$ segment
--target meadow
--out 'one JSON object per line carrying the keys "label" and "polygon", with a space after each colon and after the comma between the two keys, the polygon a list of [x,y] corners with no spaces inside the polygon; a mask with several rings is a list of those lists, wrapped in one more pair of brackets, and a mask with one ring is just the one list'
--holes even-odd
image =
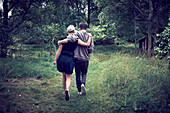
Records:
{"label": "meadow", "polygon": [[55,65],[53,65],[53,61],[55,56],[55,47],[52,48],[53,52],[52,56],[50,58],[48,48],[41,48],[35,45],[24,45],[22,52],[17,52],[19,53],[13,55],[13,58],[0,58],[0,112],[5,113],[104,113],[152,113],[166,113],[170,112],[170,102],[169,98],[170,92],[169,81],[170,81],[168,64],[165,59],[159,60],[154,58],[150,59],[147,59],[144,53],[137,52],[137,57],[134,56],[134,47],[131,43],[126,45],[119,45],[97,46],[95,47],[90,61],[88,73],[86,86],[87,94],[86,96],[78,96],[76,87],[75,74],[73,72],[72,78],[72,82],[70,90],[70,101],[65,101],[62,85],[62,78],[61,73],[58,72]]}

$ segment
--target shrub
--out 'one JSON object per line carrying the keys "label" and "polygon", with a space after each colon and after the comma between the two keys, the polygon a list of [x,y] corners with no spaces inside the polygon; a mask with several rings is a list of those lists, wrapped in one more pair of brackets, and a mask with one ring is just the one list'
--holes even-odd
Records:
{"label": "shrub", "polygon": [[169,52],[170,50],[170,43],[169,45],[170,39],[169,40],[170,34],[170,28],[169,27],[165,27],[167,28],[160,34],[157,35],[160,37],[159,40],[156,41],[156,45],[158,45],[154,48],[155,52],[157,58],[161,59],[165,57],[170,54]]}
{"label": "shrub", "polygon": [[95,45],[107,45],[114,44],[115,35],[114,37],[112,29],[109,29],[111,28],[106,25],[102,25],[104,26],[91,26],[89,30],[89,31],[92,35],[94,40]]}

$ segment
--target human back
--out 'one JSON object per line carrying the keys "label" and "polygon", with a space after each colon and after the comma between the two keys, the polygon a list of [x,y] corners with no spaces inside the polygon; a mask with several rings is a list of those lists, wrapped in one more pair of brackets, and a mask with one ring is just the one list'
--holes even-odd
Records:
{"label": "human back", "polygon": [[[74,52],[75,48],[76,49],[78,42],[79,41],[75,41],[75,42],[70,43],[72,42],[68,43],[64,43],[63,46],[62,51]],[[66,37],[64,37],[62,38],[58,39],[61,40],[68,38]]]}
{"label": "human back", "polygon": [[[74,58],[76,58],[80,60],[89,60],[89,57],[88,53],[89,55],[88,49],[89,47],[78,45],[77,46],[74,52]],[[79,38],[80,39],[84,42],[87,42],[89,38],[89,36],[86,32],[85,30],[80,30],[82,31],[78,31],[77,34],[77,35]]]}
{"label": "human back", "polygon": [[[75,50],[74,58],[81,60],[83,60],[88,61],[90,58],[89,53],[90,55],[93,49],[94,44],[93,43],[93,39],[91,39],[91,41],[90,46],[86,47],[84,46],[78,45]],[[87,42],[89,38],[90,35],[86,32],[88,27],[88,25],[86,23],[82,22],[79,24],[80,30],[81,31],[77,31],[76,34],[79,38],[81,40],[84,42]]]}

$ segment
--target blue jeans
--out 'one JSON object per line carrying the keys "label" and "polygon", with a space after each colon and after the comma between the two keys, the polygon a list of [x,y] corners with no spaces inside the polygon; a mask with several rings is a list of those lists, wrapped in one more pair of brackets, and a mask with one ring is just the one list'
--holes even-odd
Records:
{"label": "blue jeans", "polygon": [[[87,61],[75,59],[75,65],[76,79],[76,83],[78,91],[79,92],[81,92],[81,84],[84,84],[85,86],[86,82],[86,77],[88,69],[89,61]],[[82,80],[81,82],[80,78],[82,74]]]}

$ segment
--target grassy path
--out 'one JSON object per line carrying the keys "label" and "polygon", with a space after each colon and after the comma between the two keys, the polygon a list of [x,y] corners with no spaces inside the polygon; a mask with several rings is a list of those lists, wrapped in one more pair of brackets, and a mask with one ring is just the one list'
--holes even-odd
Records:
{"label": "grassy path", "polygon": [[1,108],[1,112],[16,112],[14,113],[21,112],[25,112],[23,113],[30,112],[35,112],[33,113],[40,112],[46,112],[61,113],[66,112],[75,113],[82,112],[80,113],[91,112],[95,112],[97,106],[98,108],[98,105],[90,99],[90,95],[84,96],[78,96],[75,84],[75,78],[73,74],[72,81],[72,85],[70,89],[70,94],[71,96],[70,101],[65,101],[62,85],[61,76],[54,77],[50,79],[42,79],[38,80],[33,78],[31,79],[4,79],[0,81],[1,82],[1,86],[5,86],[6,87],[1,87],[1,91],[0,96],[1,103],[0,108]]}
{"label": "grassy path", "polygon": [[37,58],[25,59],[0,59],[1,66],[0,67],[1,72],[0,83],[0,113],[68,113],[108,113],[112,112],[117,113],[152,113],[156,111],[159,113],[164,112],[169,112],[168,103],[168,96],[170,91],[169,86],[169,82],[170,78],[168,75],[169,71],[168,66],[165,61],[158,61],[154,59],[148,60],[142,57],[133,57],[133,47],[109,46],[99,46],[95,48],[94,53],[91,58],[87,77],[87,81],[86,85],[87,95],[85,96],[78,96],[77,91],[75,78],[75,74],[73,73],[71,86],[70,91],[70,101],[65,101],[62,85],[62,78],[61,73],[57,72],[56,67],[52,64],[53,60],[48,60],[47,58],[43,58],[37,61]]}
{"label": "grassy path", "polygon": [[[99,70],[97,69],[99,68],[95,66],[96,62],[96,60],[93,56],[91,63],[90,62],[89,76],[87,79],[89,79],[87,83],[87,95],[85,96],[78,96],[77,91],[75,78],[75,74],[73,74],[72,78],[72,82],[70,90],[70,101],[65,101],[65,98],[63,92],[62,82],[62,78],[61,74],[57,76],[54,76],[48,79],[44,78],[36,79],[38,78],[6,78],[0,79],[0,109],[1,107],[0,112],[4,113],[9,112],[13,113],[12,112],[16,113],[21,112],[25,113],[29,112],[36,113],[38,112],[43,113],[84,113],[101,112],[106,110],[102,106],[102,105],[93,99],[92,100],[92,96],[95,96],[95,89],[94,91],[88,88],[90,87],[93,89],[96,85],[98,79],[94,79],[94,74],[101,73],[99,72],[95,73],[95,69]],[[96,84],[94,86],[90,86],[94,84]],[[92,75],[93,73],[93,76],[89,77]]]}

